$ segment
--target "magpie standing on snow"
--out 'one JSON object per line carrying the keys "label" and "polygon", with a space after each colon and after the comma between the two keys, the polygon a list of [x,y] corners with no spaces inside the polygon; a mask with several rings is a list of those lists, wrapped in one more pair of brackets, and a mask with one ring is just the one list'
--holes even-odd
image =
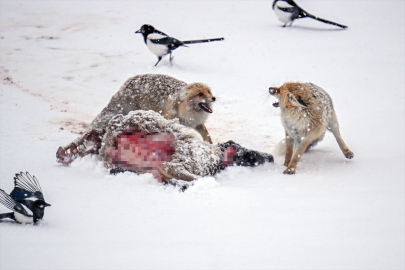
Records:
{"label": "magpie standing on snow", "polygon": [[143,35],[145,44],[147,45],[148,49],[158,57],[158,60],[155,66],[160,62],[163,56],[170,54],[170,63],[173,59],[172,55],[172,51],[176,49],[181,46],[188,47],[184,44],[202,43],[216,41],[221,41],[225,38],[217,38],[211,39],[197,40],[181,41],[175,38],[171,37],[160,31],[156,29],[151,25],[145,24],[138,30],[134,33],[139,33]]}
{"label": "magpie standing on snow", "polygon": [[35,176],[31,176],[28,172],[25,173],[21,172],[15,175],[14,180],[15,187],[9,196],[4,190],[0,189],[0,203],[14,212],[0,214],[0,219],[9,218],[21,223],[36,223],[44,217],[44,208],[51,205],[45,202],[40,185]]}
{"label": "magpie standing on snow", "polygon": [[320,18],[317,17],[307,12],[300,7],[292,0],[275,0],[273,3],[273,10],[275,11],[276,15],[281,22],[286,23],[282,26],[285,27],[289,22],[290,27],[295,19],[306,18],[311,18],[320,21],[324,23],[335,25],[342,28],[347,28],[347,26],[343,25],[333,22]]}

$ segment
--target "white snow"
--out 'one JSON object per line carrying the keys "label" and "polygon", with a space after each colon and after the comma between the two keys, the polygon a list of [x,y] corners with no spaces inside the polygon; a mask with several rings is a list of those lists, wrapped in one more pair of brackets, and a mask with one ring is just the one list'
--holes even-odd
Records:
{"label": "white snow", "polygon": [[[38,178],[48,204],[43,221],[38,225],[22,225],[7,221],[0,223],[0,269],[405,269],[405,167],[404,131],[405,101],[405,1],[300,1],[298,5],[314,15],[350,26],[345,30],[308,19],[296,20],[292,27],[282,28],[272,9],[272,1],[56,1],[12,1],[0,0],[0,187],[8,193],[13,189],[13,174],[27,171]],[[69,168],[56,164],[55,154],[58,147],[73,141],[101,110],[129,77],[145,73],[163,73],[187,82],[202,82],[208,84],[217,98],[213,113],[206,124],[215,143],[231,139],[249,148],[274,153],[276,163],[254,168],[231,167],[215,176],[201,179],[183,194],[173,187],[160,185],[150,174],[138,175],[126,173],[112,177],[95,157],[78,158]],[[333,100],[343,138],[354,154],[352,161],[344,158],[332,134],[328,132],[324,140],[302,157],[295,176],[284,175],[283,156],[275,153],[274,148],[284,138],[279,109],[273,107],[267,90],[271,86],[279,86],[287,81],[313,82],[326,90]],[[225,41],[191,45],[174,50],[173,66],[166,55],[156,68],[156,57],[145,45],[142,36],[134,34],[145,22],[180,40],[225,37]],[[0,213],[10,211],[1,205]]]}

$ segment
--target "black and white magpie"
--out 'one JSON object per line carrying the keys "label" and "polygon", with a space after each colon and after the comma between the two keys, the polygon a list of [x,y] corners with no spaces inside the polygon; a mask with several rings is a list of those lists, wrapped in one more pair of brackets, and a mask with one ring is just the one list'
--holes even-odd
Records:
{"label": "black and white magpie", "polygon": [[206,42],[221,41],[225,38],[220,38],[197,40],[181,41],[175,38],[171,37],[164,33],[156,29],[152,26],[147,24],[143,24],[140,29],[134,33],[139,33],[143,35],[145,44],[147,45],[148,49],[158,57],[158,60],[155,66],[160,62],[163,56],[170,54],[170,63],[173,59],[172,55],[172,51],[176,49],[181,46],[188,47],[184,44],[204,43]]}
{"label": "black and white magpie", "polygon": [[347,26],[343,25],[323,19],[315,16],[307,12],[300,7],[292,0],[275,0],[273,3],[273,10],[275,11],[276,15],[280,21],[284,23],[283,27],[287,26],[288,22],[290,27],[295,19],[306,18],[311,18],[320,21],[324,23],[335,25],[342,28],[347,28]]}
{"label": "black and white magpie", "polygon": [[15,187],[9,196],[4,190],[0,189],[0,203],[14,212],[0,214],[0,219],[9,218],[21,223],[36,223],[44,217],[44,208],[51,205],[45,202],[41,188],[38,181],[35,176],[31,176],[28,172],[25,173],[21,172],[15,175],[14,180]]}

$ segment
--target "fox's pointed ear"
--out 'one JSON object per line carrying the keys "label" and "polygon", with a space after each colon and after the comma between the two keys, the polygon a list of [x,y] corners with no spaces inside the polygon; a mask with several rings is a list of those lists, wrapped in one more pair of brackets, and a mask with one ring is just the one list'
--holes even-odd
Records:
{"label": "fox's pointed ear", "polygon": [[184,89],[184,90],[180,92],[180,100],[183,101],[186,99],[190,92],[188,89]]}
{"label": "fox's pointed ear", "polygon": [[290,93],[289,95],[289,99],[292,104],[297,107],[307,108],[307,104],[304,102],[300,96],[295,97],[294,95]]}
{"label": "fox's pointed ear", "polygon": [[304,102],[300,96],[299,97],[298,95],[297,100],[302,106],[307,107],[308,107],[306,103]]}

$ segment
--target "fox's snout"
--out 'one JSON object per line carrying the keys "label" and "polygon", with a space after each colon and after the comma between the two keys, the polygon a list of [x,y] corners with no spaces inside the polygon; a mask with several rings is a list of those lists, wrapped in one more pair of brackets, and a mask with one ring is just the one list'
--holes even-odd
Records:
{"label": "fox's snout", "polygon": [[279,92],[279,89],[277,88],[269,87],[269,91],[270,95],[273,95]]}
{"label": "fox's snout", "polygon": [[214,97],[210,91],[206,91],[206,92],[199,93],[197,96],[202,98],[206,100],[208,102],[215,102],[216,98],[215,95]]}
{"label": "fox's snout", "polygon": [[209,102],[207,103],[214,102],[216,101],[216,97],[215,97],[211,95],[197,95],[197,100],[199,100],[203,102]]}

